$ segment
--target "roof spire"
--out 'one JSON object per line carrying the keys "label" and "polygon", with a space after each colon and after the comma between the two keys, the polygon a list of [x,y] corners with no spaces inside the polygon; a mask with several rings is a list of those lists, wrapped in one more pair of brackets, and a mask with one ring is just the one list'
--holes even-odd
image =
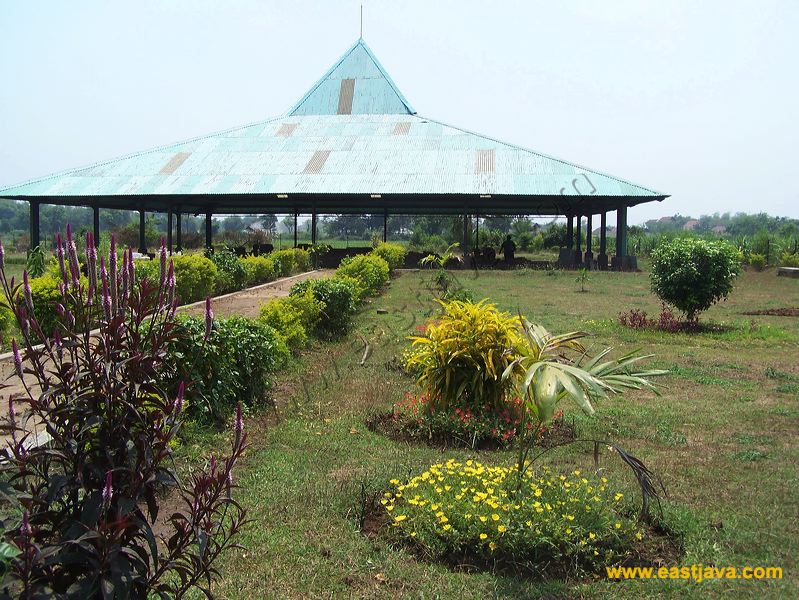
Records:
{"label": "roof spire", "polygon": [[360,7],[360,32],[359,39],[363,39],[363,4],[361,4]]}

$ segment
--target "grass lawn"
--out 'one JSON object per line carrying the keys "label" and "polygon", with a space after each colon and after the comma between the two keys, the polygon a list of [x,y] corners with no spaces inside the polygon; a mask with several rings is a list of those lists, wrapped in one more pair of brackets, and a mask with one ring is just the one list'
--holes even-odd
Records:
{"label": "grass lawn", "polygon": [[[799,281],[776,277],[774,271],[744,274],[729,300],[711,309],[702,319],[731,326],[726,332],[689,335],[637,331],[618,327],[615,316],[622,310],[641,307],[655,317],[660,305],[648,290],[648,274],[591,273],[587,292],[581,294],[573,272],[464,272],[460,283],[510,311],[518,311],[557,333],[581,328],[595,334],[596,348],[612,345],[622,351],[640,348],[656,354],[655,365],[672,372],[661,380],[662,397],[639,391],[600,404],[597,418],[585,418],[567,404],[567,417],[574,417],[581,437],[605,437],[643,459],[664,480],[670,496],[664,506],[667,521],[681,536],[685,552],[680,565],[779,566],[785,570],[782,581],[609,581],[604,578],[544,582],[478,572],[455,571],[361,534],[358,524],[363,496],[387,488],[389,478],[405,478],[451,456],[507,464],[515,458],[511,452],[446,451],[398,443],[368,431],[363,422],[370,413],[388,411],[414,383],[390,366],[408,345],[405,339],[435,308],[423,274],[410,272],[401,276],[357,318],[356,331],[342,342],[309,350],[281,377],[276,389],[278,411],[253,414],[248,420],[252,446],[238,474],[239,496],[254,521],[239,540],[247,549],[229,553],[222,562],[216,592],[226,598],[374,597],[455,598],[520,597],[602,598],[607,597],[736,597],[786,598],[799,596],[796,574],[799,539],[797,466],[799,459],[799,318],[746,316],[744,310],[799,306]],[[545,462],[556,469],[591,468],[590,448],[572,445],[549,454]],[[603,460],[611,476],[635,497],[635,488],[624,468],[607,455]],[[183,448],[189,460],[222,441],[208,435]],[[369,341],[371,352],[364,358],[363,338]]]}

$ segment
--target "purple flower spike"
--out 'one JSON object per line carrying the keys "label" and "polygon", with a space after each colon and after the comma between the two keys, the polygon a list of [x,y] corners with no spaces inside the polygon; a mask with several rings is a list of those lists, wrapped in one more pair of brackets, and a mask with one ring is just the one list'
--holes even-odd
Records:
{"label": "purple flower spike", "polygon": [[62,281],[66,286],[68,280],[65,263],[64,246],[62,238],[59,232],[56,239],[56,251],[59,267],[59,271],[62,277]]}
{"label": "purple flower spike", "polygon": [[210,470],[211,475],[214,475],[217,467],[217,461],[214,455],[212,454],[210,458],[209,470]]}
{"label": "purple flower spike", "polygon": [[23,514],[22,522],[20,530],[22,536],[28,540],[31,536],[31,528],[29,520],[29,516],[27,510]]}
{"label": "purple flower spike", "polygon": [[127,250],[123,254],[123,262],[121,275],[122,281],[121,297],[119,299],[119,309],[121,310],[127,304],[127,300],[129,288],[129,278],[128,280],[129,270],[128,266],[129,258]]}
{"label": "purple flower spike", "polygon": [[242,439],[243,433],[243,417],[240,402],[236,408],[236,413],[234,429],[235,441],[236,445],[238,446]]}
{"label": "purple flower spike", "polygon": [[212,309],[211,300],[210,296],[206,298],[205,313],[205,335],[204,340],[208,340],[210,336],[213,324],[214,314]]}
{"label": "purple flower spike", "polygon": [[128,278],[129,280],[129,285],[132,291],[135,283],[135,271],[134,252],[132,248],[128,250],[130,255],[128,265],[129,273]]}
{"label": "purple flower spike", "polygon": [[106,475],[104,489],[103,487],[102,497],[104,505],[107,507],[109,506],[113,495],[112,476],[112,472],[108,471]]}
{"label": "purple flower spike", "polygon": [[117,264],[118,260],[116,247],[115,236],[112,234],[110,243],[109,266],[109,286],[112,312],[116,312],[117,302],[117,287],[118,283],[117,272]]}
{"label": "purple flower spike", "polygon": [[175,397],[174,408],[175,416],[178,416],[181,412],[183,408],[184,404],[185,388],[185,383],[181,381],[178,390],[176,398]]}
{"label": "purple flower spike", "polygon": [[9,397],[8,416],[9,423],[11,427],[11,435],[14,446],[18,445],[17,444],[16,429],[16,418],[14,406],[14,402],[13,398]]}
{"label": "purple flower spike", "polygon": [[227,479],[227,486],[232,488],[233,484],[233,471],[232,466],[228,472]]}
{"label": "purple flower spike", "polygon": [[27,309],[31,312],[33,312],[33,306],[32,293],[31,289],[27,270],[23,270],[23,285],[24,297]]}
{"label": "purple flower spike", "polygon": [[16,373],[19,378],[23,378],[23,371],[22,360],[18,346],[15,339],[12,339],[12,351],[15,368]]}
{"label": "purple flower spike", "polygon": [[71,278],[72,284],[76,287],[79,285],[80,277],[79,263],[77,253],[77,249],[74,241],[72,237],[71,228],[70,224],[67,224],[67,239],[66,243],[67,247],[67,255]]}
{"label": "purple flower spike", "polygon": [[161,237],[161,244],[159,252],[159,259],[160,265],[159,276],[162,287],[164,285],[166,273],[167,251],[166,245],[164,237]]}
{"label": "purple flower spike", "polygon": [[175,298],[175,293],[176,281],[174,271],[174,264],[171,260],[169,264],[167,276],[167,305],[171,308]]}
{"label": "purple flower spike", "polygon": [[97,251],[93,234],[94,233],[88,232],[86,236],[86,245],[87,267],[90,287],[95,290],[97,289]]}

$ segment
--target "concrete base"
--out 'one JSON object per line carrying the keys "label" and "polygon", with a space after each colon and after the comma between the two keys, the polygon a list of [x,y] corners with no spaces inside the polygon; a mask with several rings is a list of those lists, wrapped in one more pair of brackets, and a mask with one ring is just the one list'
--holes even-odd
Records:
{"label": "concrete base", "polygon": [[559,255],[557,263],[559,267],[567,268],[572,266],[573,254],[573,250],[566,248],[560,248]]}
{"label": "concrete base", "polygon": [[795,278],[799,278],[799,268],[791,267],[779,267],[777,272],[777,276],[784,277]]}
{"label": "concrete base", "polygon": [[594,257],[593,252],[585,252],[582,262],[584,266],[590,270],[593,268]]}
{"label": "concrete base", "polygon": [[608,270],[608,256],[601,253],[597,255],[596,263],[598,271],[599,270],[605,271]]}
{"label": "concrete base", "polygon": [[620,271],[637,271],[638,269],[636,256],[625,256],[623,257],[613,256],[611,260],[611,270]]}

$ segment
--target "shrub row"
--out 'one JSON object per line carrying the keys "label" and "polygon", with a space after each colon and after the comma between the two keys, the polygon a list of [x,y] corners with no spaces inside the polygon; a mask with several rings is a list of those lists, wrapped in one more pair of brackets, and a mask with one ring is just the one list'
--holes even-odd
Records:
{"label": "shrub row", "polygon": [[208,340],[204,342],[205,319],[194,317],[178,317],[176,340],[169,345],[165,363],[177,366],[175,370],[166,376],[165,388],[174,396],[181,381],[192,382],[186,390],[186,411],[196,421],[221,420],[231,413],[238,401],[247,406],[254,406],[266,399],[272,383],[271,374],[288,364],[289,352],[284,338],[265,322],[238,317],[215,319]]}
{"label": "shrub row", "polygon": [[290,349],[295,350],[306,346],[311,336],[328,340],[340,337],[348,332],[359,303],[366,297],[377,294],[389,280],[390,270],[404,264],[406,251],[401,245],[383,243],[378,245],[370,254],[344,258],[333,277],[302,281],[292,285],[289,297],[274,300],[262,307],[260,319],[278,331]]}

